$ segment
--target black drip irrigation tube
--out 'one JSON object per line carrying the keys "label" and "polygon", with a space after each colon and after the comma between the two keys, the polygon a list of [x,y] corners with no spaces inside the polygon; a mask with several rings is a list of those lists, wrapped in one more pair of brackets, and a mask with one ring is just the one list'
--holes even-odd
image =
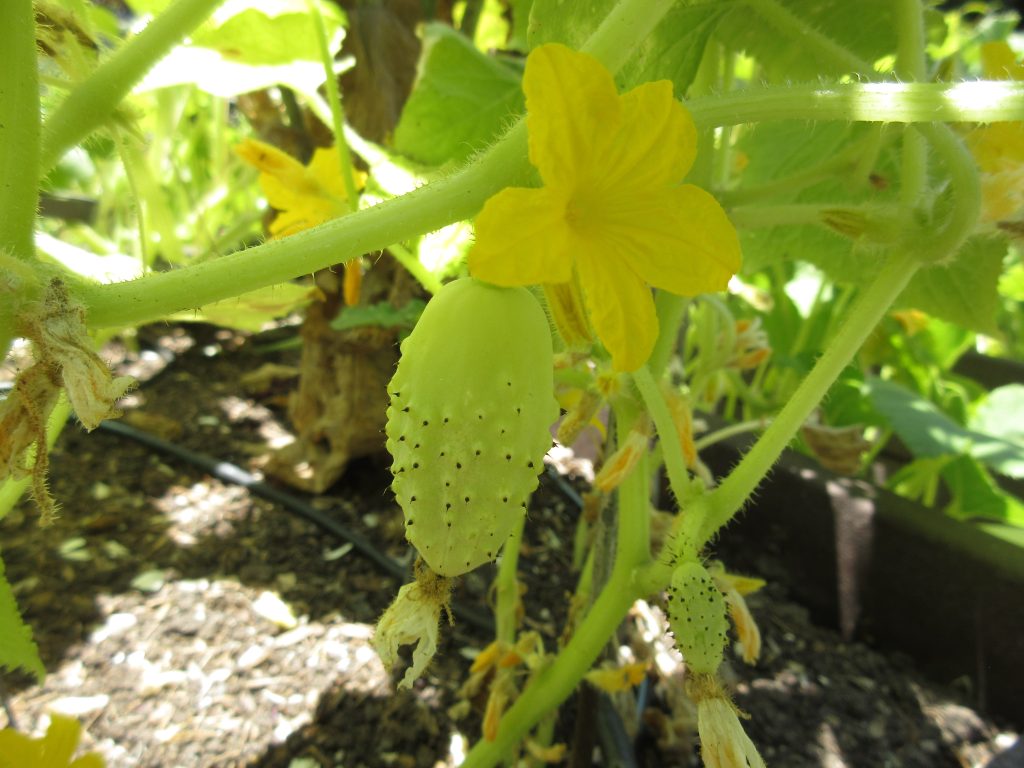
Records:
{"label": "black drip irrigation tube", "polygon": [[[241,486],[253,494],[279,505],[287,511],[305,519],[346,542],[388,574],[400,580],[410,580],[411,574],[408,568],[379,550],[367,537],[332,518],[297,496],[270,485],[242,467],[181,446],[119,421],[107,420],[100,423],[100,429],[135,441],[185,462],[224,482]],[[482,630],[494,632],[494,624],[491,617],[470,606],[455,600],[452,605],[453,611],[459,618]]]}

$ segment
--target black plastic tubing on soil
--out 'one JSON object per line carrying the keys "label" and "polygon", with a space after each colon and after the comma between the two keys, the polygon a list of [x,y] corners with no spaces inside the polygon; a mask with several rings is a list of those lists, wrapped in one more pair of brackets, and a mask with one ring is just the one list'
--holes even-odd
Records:
{"label": "black plastic tubing on soil", "polygon": [[[352,544],[354,548],[391,576],[404,581],[410,577],[408,568],[379,550],[370,540],[294,495],[272,486],[243,468],[170,442],[120,421],[106,420],[99,425],[101,429],[133,440],[185,462],[224,482],[242,486],[255,495],[279,505],[286,510],[313,523],[324,530]],[[486,614],[456,601],[452,608],[458,617],[483,630],[493,632],[494,628],[493,620]]]}

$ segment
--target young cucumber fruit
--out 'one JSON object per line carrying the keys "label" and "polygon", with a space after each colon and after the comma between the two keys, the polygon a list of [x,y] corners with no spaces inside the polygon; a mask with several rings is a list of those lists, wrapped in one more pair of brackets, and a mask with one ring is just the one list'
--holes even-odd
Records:
{"label": "young cucumber fruit", "polygon": [[390,405],[387,412],[387,447],[393,458],[393,490],[404,513],[406,536],[434,572],[447,577],[463,574],[496,557],[504,541],[525,511],[527,500],[536,487],[544,456],[551,444],[549,428],[559,413],[553,393],[552,348],[547,316],[527,289],[497,287],[468,277],[448,284],[431,299],[414,329],[402,345],[399,366],[389,385]]}
{"label": "young cucumber fruit", "polygon": [[722,661],[727,640],[728,622],[726,615],[727,608],[724,597],[703,565],[693,560],[678,565],[673,572],[669,589],[669,621],[678,648],[681,652],[688,667],[692,672],[714,675]]}

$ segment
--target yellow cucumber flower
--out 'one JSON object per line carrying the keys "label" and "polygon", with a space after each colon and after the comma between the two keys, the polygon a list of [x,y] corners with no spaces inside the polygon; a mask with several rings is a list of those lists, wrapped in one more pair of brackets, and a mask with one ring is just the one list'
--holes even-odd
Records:
{"label": "yellow cucumber flower", "polygon": [[[998,122],[973,129],[967,136],[967,143],[981,172],[982,200],[982,220],[989,222],[1009,221],[1024,211],[1024,122]],[[1013,51],[1005,41],[983,43],[981,47],[983,74],[988,79],[1024,80],[1024,64],[1017,62]]]}
{"label": "yellow cucumber flower", "polygon": [[35,739],[9,728],[0,731],[0,768],[103,768],[105,763],[102,757],[95,753],[86,754],[72,761],[72,757],[78,744],[81,728],[79,722],[72,718],[53,714],[46,733],[43,737]]}
{"label": "yellow cucumber flower", "polygon": [[555,43],[537,47],[527,59],[523,85],[526,97],[529,156],[544,182],[542,188],[507,188],[488,200],[476,222],[476,243],[468,258],[471,273],[478,278],[502,286],[568,283],[576,270],[594,330],[612,357],[613,367],[620,371],[634,371],[648,359],[659,329],[649,285],[683,295],[722,290],[741,264],[737,234],[716,199],[696,186],[680,184],[695,159],[697,130],[688,112],[673,96],[670,81],[647,82],[620,96],[611,75],[597,59]]}
{"label": "yellow cucumber flower", "polygon": [[[297,160],[274,146],[252,139],[246,139],[234,148],[236,152],[245,162],[260,170],[259,183],[269,205],[278,212],[269,227],[271,238],[282,238],[313,227],[347,214],[351,210],[343,179],[337,146],[316,149],[308,165],[304,166]],[[359,260],[351,260],[344,265],[344,301],[350,306],[358,303],[361,277]],[[362,189],[367,175],[361,172],[355,172],[356,189]]]}
{"label": "yellow cucumber flower", "polygon": [[[304,166],[297,160],[274,146],[252,139],[246,139],[235,148],[241,158],[260,171],[259,183],[269,205],[279,212],[268,229],[274,238],[285,237],[316,226],[349,213],[350,209],[341,173],[337,146],[316,149],[308,166]],[[356,173],[357,187],[361,187],[366,174]]]}

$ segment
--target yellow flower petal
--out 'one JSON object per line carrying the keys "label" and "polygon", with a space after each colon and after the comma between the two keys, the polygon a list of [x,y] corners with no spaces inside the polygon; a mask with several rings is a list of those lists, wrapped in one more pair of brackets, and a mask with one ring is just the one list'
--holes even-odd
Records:
{"label": "yellow flower petal", "polygon": [[597,145],[607,142],[607,136],[617,131],[620,123],[622,106],[612,76],[597,59],[559,44],[545,44],[533,50],[527,59],[523,82],[526,98],[530,161],[538,168],[545,184],[572,187],[578,180],[580,170],[592,166]]}
{"label": "yellow flower petal", "polygon": [[639,276],[617,258],[609,259],[607,253],[581,252],[578,256],[580,275],[586,302],[596,333],[612,357],[613,368],[621,372],[634,371],[647,361],[657,337],[658,323],[650,290]]}
{"label": "yellow flower petal", "polygon": [[603,170],[601,185],[606,192],[612,192],[617,188],[627,187],[634,190],[679,184],[692,166],[696,153],[697,132],[691,116],[684,106],[673,97],[671,82],[664,80],[640,85],[620,97],[623,115],[622,124],[609,147],[599,149],[600,166]]}
{"label": "yellow flower petal", "polygon": [[469,256],[470,272],[477,278],[494,284],[508,287],[531,284],[567,282],[571,277],[572,259],[567,246],[568,233],[563,220],[565,204],[562,194],[547,188],[537,189],[507,188],[488,200],[476,221],[476,243]]}
{"label": "yellow flower petal", "polygon": [[636,191],[628,197],[624,195],[608,202],[601,231],[601,239],[609,250],[605,259],[611,258],[612,248],[641,277],[653,286],[686,296],[723,290],[741,263],[738,235],[718,202],[704,190],[690,184],[669,189]]}
{"label": "yellow flower petal", "polygon": [[981,51],[982,66],[985,79],[1001,79],[1024,80],[1024,64],[1018,63],[1014,52],[1005,41],[996,41],[981,44]]}
{"label": "yellow flower petal", "polygon": [[584,676],[591,684],[607,692],[612,693],[624,691],[636,686],[645,678],[648,665],[646,662],[633,662],[620,667],[607,667],[591,670]]}
{"label": "yellow flower petal", "polygon": [[288,183],[297,184],[304,174],[305,170],[300,162],[286,153],[271,145],[254,139],[247,139],[235,146],[235,152],[246,162],[266,174],[272,175]]}
{"label": "yellow flower petal", "polygon": [[34,740],[27,736],[12,729],[8,728],[0,731],[0,768],[20,768],[39,765],[42,757],[42,742]]}
{"label": "yellow flower petal", "polygon": [[348,199],[341,174],[341,169],[338,151],[336,145],[328,148],[316,148],[307,168],[308,175],[324,193],[332,195],[344,201]]}

